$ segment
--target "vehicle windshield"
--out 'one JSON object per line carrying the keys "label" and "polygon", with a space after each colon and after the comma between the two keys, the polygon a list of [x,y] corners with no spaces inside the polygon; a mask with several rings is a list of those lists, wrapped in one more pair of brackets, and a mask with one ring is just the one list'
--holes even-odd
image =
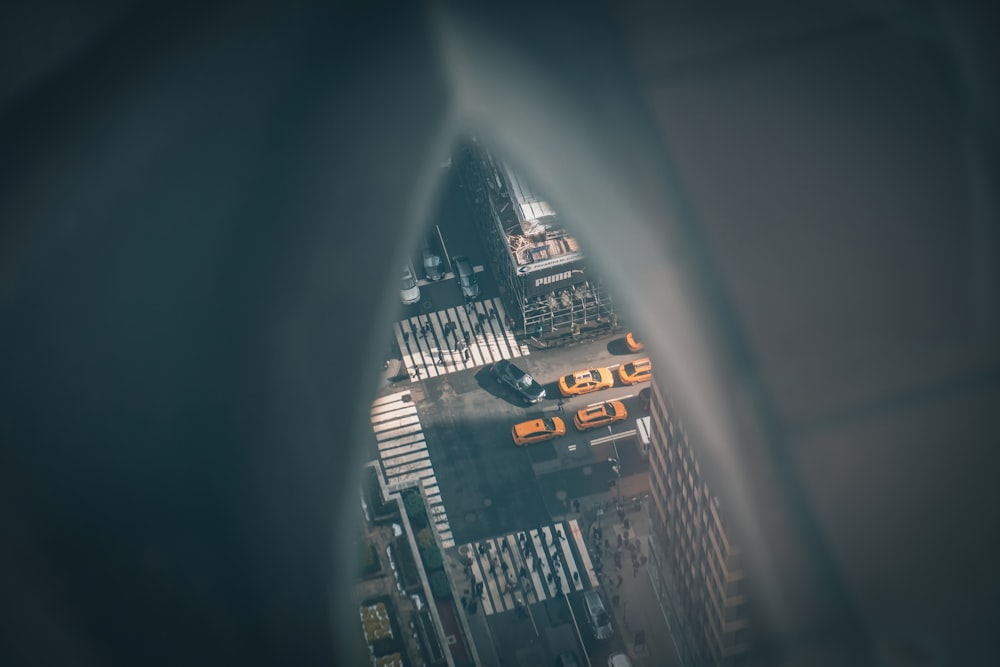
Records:
{"label": "vehicle windshield", "polygon": [[556,427],[554,421],[550,418],[544,418],[541,420],[546,430],[550,432],[555,431]]}
{"label": "vehicle windshield", "polygon": [[471,286],[472,283],[471,276],[467,275],[461,275],[460,278],[460,284],[467,287]]}
{"label": "vehicle windshield", "polygon": [[625,373],[629,375],[631,375],[635,373],[636,367],[634,363],[629,362],[625,364]]}
{"label": "vehicle windshield", "polygon": [[600,628],[608,624],[609,624],[609,620],[608,616],[605,612],[601,612],[596,615],[596,623]]}
{"label": "vehicle windshield", "polygon": [[567,387],[573,387],[576,383],[576,377],[573,375],[569,375],[565,377],[565,383]]}
{"label": "vehicle windshield", "polygon": [[530,388],[534,382],[531,376],[526,373],[521,379],[516,382],[518,388],[526,390]]}
{"label": "vehicle windshield", "polygon": [[416,287],[416,283],[412,276],[403,276],[403,289],[408,290]]}

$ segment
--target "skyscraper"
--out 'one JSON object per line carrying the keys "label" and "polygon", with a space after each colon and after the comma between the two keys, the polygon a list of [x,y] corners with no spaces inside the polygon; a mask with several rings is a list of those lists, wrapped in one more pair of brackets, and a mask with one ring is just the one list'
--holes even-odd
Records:
{"label": "skyscraper", "polygon": [[662,382],[655,375],[651,384],[650,472],[651,504],[650,574],[660,602],[672,630],[683,665],[733,666],[743,664],[750,644],[750,626],[747,613],[745,582],[740,547],[726,516],[725,508],[713,491],[709,475],[703,473],[696,448],[690,440]]}

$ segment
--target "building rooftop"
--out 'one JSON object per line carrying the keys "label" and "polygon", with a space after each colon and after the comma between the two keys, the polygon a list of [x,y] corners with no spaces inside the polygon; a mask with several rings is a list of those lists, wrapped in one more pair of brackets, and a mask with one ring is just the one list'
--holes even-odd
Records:
{"label": "building rooftop", "polygon": [[522,177],[506,162],[497,159],[499,175],[505,182],[519,225],[505,230],[510,248],[518,267],[523,267],[522,272],[540,270],[582,258],[578,242],[570,233],[561,226],[559,217],[551,204],[533,192]]}

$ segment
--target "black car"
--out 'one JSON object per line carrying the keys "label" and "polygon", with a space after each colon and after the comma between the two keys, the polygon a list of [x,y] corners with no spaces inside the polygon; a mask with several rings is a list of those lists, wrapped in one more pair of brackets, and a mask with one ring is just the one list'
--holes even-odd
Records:
{"label": "black car", "polygon": [[464,297],[468,300],[478,298],[479,294],[479,285],[472,262],[467,256],[461,255],[457,255],[452,258],[452,264]]}
{"label": "black car", "polygon": [[490,365],[490,373],[500,382],[509,386],[517,392],[526,403],[531,404],[539,402],[546,397],[545,389],[527,373],[509,361],[502,360]]}

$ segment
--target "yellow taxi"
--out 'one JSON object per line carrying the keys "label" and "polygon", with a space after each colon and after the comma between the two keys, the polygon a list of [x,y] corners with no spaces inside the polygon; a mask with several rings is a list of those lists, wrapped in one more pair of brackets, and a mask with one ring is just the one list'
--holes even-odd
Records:
{"label": "yellow taxi", "polygon": [[634,332],[628,332],[625,337],[626,345],[631,352],[637,352],[643,350],[645,346],[643,342],[638,338]]}
{"label": "yellow taxi", "polygon": [[595,406],[585,408],[578,411],[574,417],[574,424],[578,430],[583,431],[612,424],[626,419],[628,415],[624,404],[620,401],[608,401]]}
{"label": "yellow taxi", "polygon": [[649,358],[642,358],[621,364],[618,371],[619,377],[622,383],[628,385],[636,384],[650,380],[651,376],[651,362]]}
{"label": "yellow taxi", "polygon": [[611,371],[607,368],[595,368],[576,372],[561,377],[558,382],[559,390],[564,397],[576,396],[611,387],[615,384]]}
{"label": "yellow taxi", "polygon": [[516,445],[521,446],[536,443],[566,435],[566,424],[560,417],[546,417],[527,421],[514,425],[512,429],[512,436]]}

